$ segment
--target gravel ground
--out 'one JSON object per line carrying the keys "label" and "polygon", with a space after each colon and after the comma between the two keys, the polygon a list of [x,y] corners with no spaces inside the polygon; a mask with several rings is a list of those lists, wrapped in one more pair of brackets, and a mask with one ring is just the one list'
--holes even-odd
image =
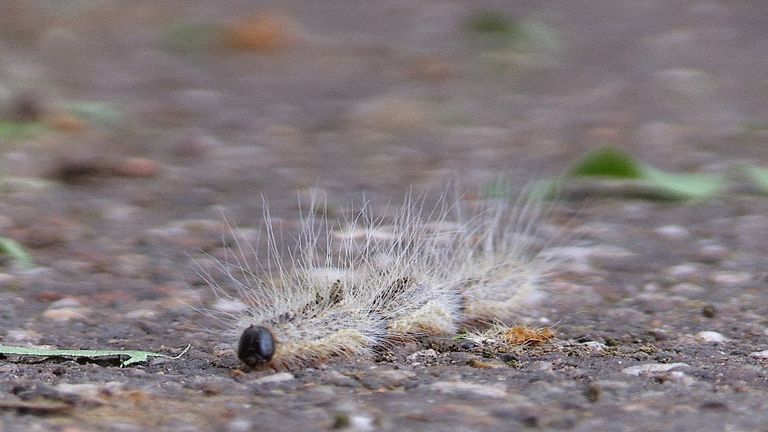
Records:
{"label": "gravel ground", "polygon": [[[3,236],[19,241],[37,263],[31,270],[7,259],[0,263],[0,343],[10,345],[142,349],[176,355],[189,343],[192,349],[178,360],[159,358],[121,369],[118,359],[86,361],[8,357],[0,360],[0,431],[269,430],[469,430],[742,431],[767,429],[768,283],[768,199],[739,184],[715,198],[693,202],[661,202],[601,196],[560,202],[556,219],[570,222],[561,251],[569,256],[548,284],[549,299],[520,320],[553,327],[554,340],[498,354],[447,339],[408,344],[373,358],[344,360],[292,372],[241,371],[230,343],[200,329],[201,316],[182,302],[213,301],[190,261],[221,253],[222,211],[248,236],[261,226],[265,195],[271,212],[290,231],[313,189],[328,195],[328,216],[342,215],[364,196],[376,202],[399,200],[407,190],[434,190],[454,177],[467,186],[509,172],[535,178],[558,171],[594,145],[611,142],[653,165],[672,170],[726,172],[739,162],[768,166],[768,82],[760,71],[768,70],[768,3],[760,0],[720,1],[667,0],[559,1],[230,1],[0,0],[0,119],[37,121],[32,129],[11,133],[0,121],[0,226]],[[469,23],[502,15],[517,26],[500,34],[471,31]]]}

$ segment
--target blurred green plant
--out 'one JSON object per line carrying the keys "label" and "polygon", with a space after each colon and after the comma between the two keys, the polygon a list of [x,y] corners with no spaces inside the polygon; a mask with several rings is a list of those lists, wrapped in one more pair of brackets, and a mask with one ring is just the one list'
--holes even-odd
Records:
{"label": "blurred green plant", "polygon": [[47,128],[42,123],[34,121],[22,121],[24,122],[3,120],[0,119],[0,140],[14,140],[34,137],[45,132]]}
{"label": "blurred green plant", "polygon": [[610,146],[605,146],[600,148],[594,149],[589,152],[572,165],[565,175],[570,177],[579,176],[591,176],[621,178],[641,178],[643,175],[643,171],[639,163],[635,160],[627,153],[617,148]]}
{"label": "blurred green plant", "polygon": [[469,33],[501,42],[506,48],[510,48],[516,51],[532,52],[542,54],[551,54],[559,51],[562,45],[560,36],[557,30],[538,19],[529,18],[516,21],[497,11],[481,11],[467,18],[465,27]]}
{"label": "blurred green plant", "polygon": [[768,195],[768,168],[761,167],[753,165],[740,166],[740,170],[743,175],[758,192],[762,194]]}
{"label": "blurred green plant", "polygon": [[591,151],[578,160],[557,180],[560,184],[567,185],[569,179],[621,180],[625,182],[626,186],[623,190],[628,194],[639,194],[652,199],[686,200],[693,199],[703,199],[715,196],[725,188],[727,181],[724,175],[712,173],[678,173],[665,171],[639,161],[623,150],[612,146],[604,146]]}
{"label": "blurred green plant", "polygon": [[34,262],[31,256],[19,243],[12,239],[5,237],[0,237],[0,255],[5,255],[25,269],[29,269],[35,266]]}

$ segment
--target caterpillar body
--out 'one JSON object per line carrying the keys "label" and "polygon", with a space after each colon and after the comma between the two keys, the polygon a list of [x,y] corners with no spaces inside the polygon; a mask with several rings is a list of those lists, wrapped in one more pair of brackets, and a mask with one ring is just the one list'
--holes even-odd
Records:
{"label": "caterpillar body", "polygon": [[538,253],[542,247],[541,220],[546,216],[548,203],[524,191],[517,200],[490,198],[469,205],[445,189],[434,206],[427,205],[424,197],[408,196],[391,218],[375,217],[369,203],[351,220],[333,224],[323,217],[315,217],[317,206],[314,199],[310,211],[302,215],[300,232],[292,248],[284,251],[282,237],[266,211],[266,257],[259,260],[245,258],[257,254],[255,246],[235,237],[225,258],[216,261],[215,272],[225,275],[222,282],[209,271],[200,273],[220,299],[241,304],[242,308],[235,311],[208,310],[209,314],[220,322],[223,336],[237,343],[237,356],[247,368],[294,369],[318,364],[337,357],[361,357],[369,355],[377,347],[420,336],[450,336],[461,329],[514,320],[518,313],[542,297],[541,283],[552,266],[552,261]]}

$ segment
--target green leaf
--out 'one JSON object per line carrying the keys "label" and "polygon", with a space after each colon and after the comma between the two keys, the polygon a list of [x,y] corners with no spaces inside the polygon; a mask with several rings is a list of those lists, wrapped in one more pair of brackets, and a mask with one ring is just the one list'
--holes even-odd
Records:
{"label": "green leaf", "polygon": [[710,198],[723,190],[727,182],[723,174],[701,173],[675,173],[662,170],[636,160],[629,153],[612,146],[605,146],[592,151],[576,162],[571,168],[567,170],[562,179],[566,185],[568,178],[593,178],[597,180],[620,180],[622,187],[609,189],[613,192],[623,193],[629,195],[637,195],[653,199],[664,199],[681,200]]}
{"label": "green leaf", "polygon": [[669,199],[700,199],[713,197],[723,189],[726,182],[724,176],[720,174],[704,173],[673,173],[660,170],[650,166],[644,166],[645,177],[649,186],[658,189],[659,195],[662,199],[666,194]]}
{"label": "green leaf", "polygon": [[33,268],[35,265],[33,259],[19,243],[12,239],[4,237],[0,237],[0,254],[9,256],[13,260],[19,263],[23,268],[28,269]]}
{"label": "green leaf", "polygon": [[630,155],[626,152],[613,146],[605,146],[589,152],[575,163],[567,172],[565,176],[600,176],[618,178],[629,178],[638,179],[643,178],[644,174],[643,167]]}
{"label": "green leaf", "polygon": [[741,170],[745,176],[750,182],[760,193],[764,194],[768,194],[768,169],[754,165],[742,166]]}
{"label": "green leaf", "polygon": [[[516,21],[497,11],[481,11],[469,17],[464,26],[469,32],[493,41],[500,42],[506,53],[510,55],[509,49],[513,52],[543,55],[550,54],[558,54],[562,44],[559,32],[553,27],[536,18],[528,18]],[[497,56],[502,54],[497,52]]]}
{"label": "green leaf", "polygon": [[121,362],[121,367],[127,366],[131,364],[147,361],[149,357],[160,357],[172,359],[178,359],[190,349],[190,344],[177,356],[169,356],[164,354],[137,350],[97,350],[61,349],[35,348],[0,345],[0,354],[6,354],[28,356],[61,357],[83,357],[87,358],[106,357],[112,357],[127,358]]}

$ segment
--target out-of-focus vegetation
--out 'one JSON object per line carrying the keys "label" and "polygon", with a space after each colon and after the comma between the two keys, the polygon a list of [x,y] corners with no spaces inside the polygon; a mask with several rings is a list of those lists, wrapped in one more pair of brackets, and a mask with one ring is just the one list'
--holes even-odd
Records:
{"label": "out-of-focus vegetation", "polygon": [[742,167],[742,171],[747,179],[751,184],[759,193],[768,195],[768,168],[761,167],[752,165]]}
{"label": "out-of-focus vegetation", "polygon": [[488,58],[501,63],[537,63],[557,58],[561,50],[562,41],[558,31],[553,27],[536,18],[529,18],[514,20],[500,12],[492,11],[481,11],[469,17],[465,23],[465,28],[470,35],[486,41],[493,48]]}
{"label": "out-of-focus vegetation", "polygon": [[725,189],[728,183],[725,175],[718,173],[686,173],[668,172],[639,161],[624,150],[611,146],[605,146],[590,151],[578,160],[560,176],[547,182],[547,188],[551,190],[556,185],[567,189],[571,183],[587,180],[593,181],[597,187],[590,189],[596,192],[605,192],[613,194],[639,196],[650,199],[676,200],[704,199],[713,197]]}
{"label": "out-of-focus vegetation", "polygon": [[19,264],[22,268],[27,269],[31,268],[35,266],[33,259],[19,243],[12,239],[4,237],[0,237],[0,254],[8,257],[15,262]]}
{"label": "out-of-focus vegetation", "polygon": [[31,138],[47,131],[45,125],[37,121],[12,121],[0,119],[0,140],[13,140]]}

